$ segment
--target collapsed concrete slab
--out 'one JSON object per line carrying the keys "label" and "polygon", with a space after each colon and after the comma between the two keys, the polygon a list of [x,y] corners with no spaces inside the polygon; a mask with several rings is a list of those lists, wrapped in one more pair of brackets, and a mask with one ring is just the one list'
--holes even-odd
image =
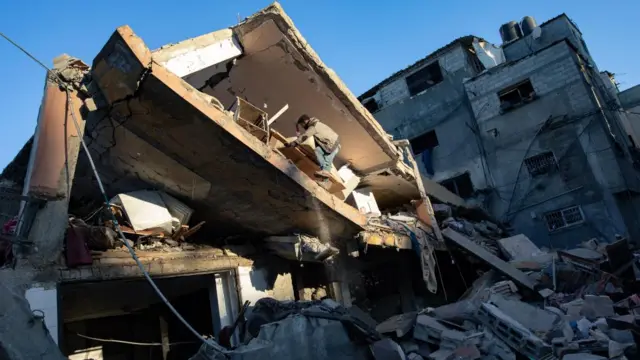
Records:
{"label": "collapsed concrete slab", "polygon": [[[367,220],[358,210],[329,193],[276,150],[238,124],[230,111],[240,98],[277,120],[270,127],[286,136],[294,135],[296,119],[304,112],[319,117],[340,134],[342,146],[335,165],[348,165],[364,178],[362,185],[370,187],[383,207],[398,206],[420,198],[415,182],[414,171],[404,161],[403,154],[332,70],[326,67],[300,34],[277,2],[236,26],[163,47],[153,52],[126,25],[117,30],[94,60],[91,76],[108,110],[108,116],[87,124],[92,150],[99,154],[98,165],[110,193],[126,192],[150,185],[186,201],[207,224],[219,234],[242,231],[267,235],[285,235],[300,231],[324,240],[350,239],[360,231]],[[81,165],[86,179],[89,175],[87,164]]]}
{"label": "collapsed concrete slab", "polygon": [[[350,238],[358,232],[367,220],[356,209],[334,198],[284,158],[235,123],[230,115],[213,102],[211,97],[196,90],[170,71],[154,62],[147,47],[126,25],[117,30],[94,61],[92,76],[101,90],[114,115],[122,119],[122,127],[168,157],[199,177],[209,184],[209,190],[200,192],[201,199],[192,199],[204,218],[221,232],[230,227],[261,233],[282,234],[303,230],[324,240]],[[182,189],[178,196],[189,197],[192,189]],[[141,163],[145,154],[140,154]]]}

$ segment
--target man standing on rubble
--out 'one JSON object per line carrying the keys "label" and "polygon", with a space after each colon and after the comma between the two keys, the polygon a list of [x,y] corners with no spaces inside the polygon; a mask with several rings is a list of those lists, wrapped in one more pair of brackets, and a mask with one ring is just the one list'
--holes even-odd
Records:
{"label": "man standing on rubble", "polygon": [[315,141],[315,153],[321,170],[315,173],[318,176],[326,178],[330,176],[330,171],[333,165],[333,161],[340,149],[339,138],[338,134],[325,124],[321,122],[316,118],[303,114],[298,120],[296,124],[296,129],[299,134],[301,128],[305,131],[295,140],[287,145],[293,147],[305,142],[308,138],[313,137]]}

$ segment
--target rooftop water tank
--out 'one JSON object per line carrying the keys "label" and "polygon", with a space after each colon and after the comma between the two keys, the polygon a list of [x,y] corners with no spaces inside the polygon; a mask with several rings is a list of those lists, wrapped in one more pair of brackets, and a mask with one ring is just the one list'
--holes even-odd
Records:
{"label": "rooftop water tank", "polygon": [[522,33],[520,27],[518,23],[514,21],[509,22],[504,24],[500,27],[500,33],[503,44],[517,39],[521,37]]}
{"label": "rooftop water tank", "polygon": [[525,36],[529,35],[537,26],[536,22],[534,18],[530,16],[525,16],[521,21],[520,27],[523,34]]}

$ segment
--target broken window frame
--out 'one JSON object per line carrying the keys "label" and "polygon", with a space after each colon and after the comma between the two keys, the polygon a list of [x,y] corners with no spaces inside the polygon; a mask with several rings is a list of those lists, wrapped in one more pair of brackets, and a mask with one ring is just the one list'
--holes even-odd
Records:
{"label": "broken window frame", "polygon": [[434,62],[425,66],[411,74],[405,77],[405,82],[407,86],[410,96],[415,96],[440,83],[444,80],[443,71],[438,60]]}
{"label": "broken window frame", "polygon": [[[584,223],[585,221],[584,213],[579,205],[572,206],[548,212],[543,215],[544,220],[546,226],[549,233],[553,233],[564,229],[579,225]],[[578,214],[580,219],[574,220],[569,217],[576,217]],[[551,222],[555,222],[557,224],[554,224]],[[561,225],[556,225],[559,223]]]}
{"label": "broken window frame", "polygon": [[468,49],[469,52],[468,55],[472,69],[478,74],[484,71],[486,68],[483,63],[482,63],[478,57],[476,52],[472,49]]}
{"label": "broken window frame", "polygon": [[[439,140],[436,133],[435,129],[423,133],[420,135],[413,138],[409,140],[410,145],[414,155],[418,155],[422,153],[427,150],[432,150],[438,146],[439,146]],[[432,143],[426,146],[416,146],[418,141],[422,143],[421,139],[426,143]]]}
{"label": "broken window frame", "polygon": [[[364,100],[362,103],[365,108],[372,114],[380,110],[381,108],[375,98],[371,98]],[[376,106],[372,106],[370,109],[370,104],[374,104]]]}
{"label": "broken window frame", "polygon": [[558,168],[558,163],[554,153],[551,151],[546,151],[541,153],[525,158],[524,163],[531,177],[534,177],[550,173],[552,171]]}
{"label": "broken window frame", "polygon": [[[528,103],[536,99],[537,95],[532,83],[531,83],[530,79],[525,79],[498,92],[497,94],[499,99],[501,112],[502,113],[515,109]],[[506,98],[508,97],[517,101],[512,101]]]}
{"label": "broken window frame", "polygon": [[[461,174],[439,182],[440,185],[446,188],[453,193],[464,199],[471,198],[475,192],[475,188],[471,179],[469,171]],[[461,187],[468,187],[467,191],[461,191]]]}

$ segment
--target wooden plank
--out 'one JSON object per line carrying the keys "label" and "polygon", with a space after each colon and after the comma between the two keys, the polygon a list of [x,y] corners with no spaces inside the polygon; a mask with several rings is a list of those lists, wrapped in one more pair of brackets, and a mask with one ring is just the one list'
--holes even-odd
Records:
{"label": "wooden plank", "polygon": [[507,276],[517,284],[522,287],[526,288],[535,293],[535,289],[536,283],[524,273],[491,253],[467,238],[467,237],[449,228],[442,230],[442,234],[446,240],[452,242],[466,250],[473,256],[490,266],[501,273]]}
{"label": "wooden plank", "polygon": [[[286,147],[279,150],[286,158],[290,160],[303,172],[312,179],[317,179],[314,173],[320,170],[319,165],[300,150],[300,147]],[[346,188],[338,176],[332,172],[329,179],[332,183],[328,190],[331,193],[335,193],[340,192]]]}

